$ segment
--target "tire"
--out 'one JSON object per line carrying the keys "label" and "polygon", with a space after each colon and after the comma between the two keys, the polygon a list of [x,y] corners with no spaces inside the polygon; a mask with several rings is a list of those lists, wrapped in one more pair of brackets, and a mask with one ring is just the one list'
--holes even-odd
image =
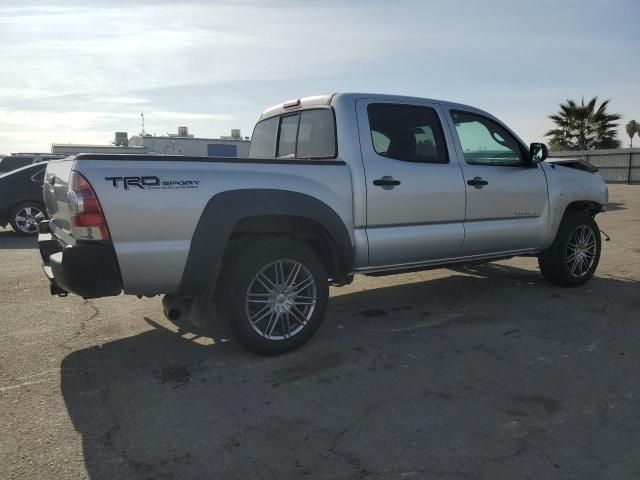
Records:
{"label": "tire", "polygon": [[289,240],[273,239],[252,242],[228,255],[232,259],[227,262],[218,279],[218,290],[216,294],[216,304],[219,316],[225,320],[236,340],[251,352],[266,356],[281,354],[298,348],[310,339],[318,329],[325,315],[329,296],[328,277],[325,267],[316,254],[303,244]]}
{"label": "tire", "polygon": [[573,212],[567,212],[562,221],[553,244],[538,256],[539,267],[544,277],[553,284],[566,287],[575,287],[585,284],[593,275],[598,265],[601,252],[601,242],[600,231],[593,217],[585,213]]}
{"label": "tire", "polygon": [[24,202],[12,208],[10,212],[9,222],[16,233],[23,236],[33,236],[38,235],[38,224],[46,218],[45,209],[41,203],[35,202]]}

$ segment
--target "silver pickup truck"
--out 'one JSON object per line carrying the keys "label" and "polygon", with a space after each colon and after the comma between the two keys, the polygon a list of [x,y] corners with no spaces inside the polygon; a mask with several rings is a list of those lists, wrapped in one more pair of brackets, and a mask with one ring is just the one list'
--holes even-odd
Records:
{"label": "silver pickup truck", "polygon": [[449,102],[397,96],[345,93],[304,98],[277,105],[262,113],[253,133],[249,158],[229,158],[83,154],[48,163],[43,194],[50,221],[41,223],[39,245],[53,295],[71,292],[89,299],[123,293],[144,296],[164,294],[165,313],[173,319],[183,316],[200,325],[215,314],[225,318],[238,341],[250,350],[262,354],[278,354],[300,346],[314,334],[326,313],[330,285],[347,285],[355,274],[383,275],[455,264],[473,263],[517,256],[537,256],[542,274],[555,285],[578,286],[590,279],[598,264],[601,248],[600,231],[593,217],[605,209],[609,195],[605,184],[589,165],[578,161],[555,163],[547,160],[547,147],[537,142],[528,147],[501,121],[479,109]]}

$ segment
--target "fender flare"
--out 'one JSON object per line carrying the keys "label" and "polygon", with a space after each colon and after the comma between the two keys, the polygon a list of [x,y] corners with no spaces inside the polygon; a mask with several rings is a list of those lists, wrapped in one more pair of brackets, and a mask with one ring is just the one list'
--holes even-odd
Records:
{"label": "fender flare", "polygon": [[242,189],[222,192],[214,196],[207,202],[193,234],[187,259],[183,272],[177,294],[186,297],[192,297],[214,291],[222,263],[225,250],[235,226],[243,219],[251,217],[270,216],[295,216],[311,220],[324,229],[329,235],[334,244],[343,271],[347,273],[351,270],[354,254],[354,246],[346,226],[338,214],[327,204],[311,196],[293,191],[270,189]]}

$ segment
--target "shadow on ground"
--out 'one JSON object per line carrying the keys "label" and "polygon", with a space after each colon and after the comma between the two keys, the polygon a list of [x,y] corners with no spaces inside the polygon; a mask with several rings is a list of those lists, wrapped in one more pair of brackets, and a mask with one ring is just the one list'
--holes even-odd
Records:
{"label": "shadow on ground", "polygon": [[0,228],[0,250],[5,249],[24,249],[37,248],[37,236],[32,237],[19,235],[9,228],[5,229]]}
{"label": "shadow on ground", "polygon": [[261,358],[246,353],[231,341],[202,346],[194,333],[176,333],[147,318],[153,329],[139,335],[72,353],[61,364],[61,385],[68,412],[83,442],[85,464],[90,478],[240,478],[244,479],[325,478],[439,478],[444,479],[511,478],[637,478],[639,471],[640,422],[637,412],[640,385],[637,381],[639,328],[635,314],[640,307],[638,283],[596,277],[587,287],[565,290],[548,286],[536,272],[500,265],[473,266],[441,279],[333,296],[327,320],[316,337],[305,348],[278,358]]}
{"label": "shadow on ground", "polygon": [[607,211],[611,211],[626,210],[626,207],[624,203],[623,203],[609,202],[606,207]]}

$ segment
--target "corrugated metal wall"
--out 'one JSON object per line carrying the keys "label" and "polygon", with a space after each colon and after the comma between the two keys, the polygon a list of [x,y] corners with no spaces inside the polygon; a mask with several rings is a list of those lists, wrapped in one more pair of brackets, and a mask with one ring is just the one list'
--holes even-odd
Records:
{"label": "corrugated metal wall", "polygon": [[549,157],[570,157],[581,158],[599,169],[599,173],[607,183],[640,183],[640,148],[635,148],[631,149],[616,149],[600,150],[578,151],[550,151]]}

